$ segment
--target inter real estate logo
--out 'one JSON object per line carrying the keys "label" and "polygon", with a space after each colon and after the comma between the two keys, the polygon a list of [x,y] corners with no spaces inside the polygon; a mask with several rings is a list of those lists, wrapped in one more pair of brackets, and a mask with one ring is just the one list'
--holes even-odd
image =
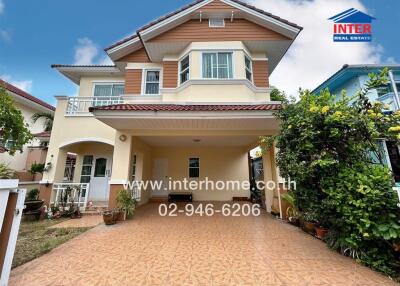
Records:
{"label": "inter real estate logo", "polygon": [[329,18],[328,20],[333,20],[334,24],[333,31],[334,32],[333,37],[333,42],[370,42],[372,39],[372,20],[376,20],[375,18],[353,8],[352,8]]}

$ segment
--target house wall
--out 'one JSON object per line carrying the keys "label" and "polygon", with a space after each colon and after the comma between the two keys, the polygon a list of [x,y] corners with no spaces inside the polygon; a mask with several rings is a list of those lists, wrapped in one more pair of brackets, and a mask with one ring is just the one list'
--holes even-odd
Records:
{"label": "house wall", "polygon": [[46,162],[50,162],[52,166],[48,172],[45,172],[42,180],[46,182],[48,181],[51,183],[55,180],[57,181],[62,180],[64,170],[66,153],[73,149],[61,148],[61,147],[66,145],[90,141],[107,142],[114,145],[116,130],[110,127],[90,116],[85,116],[69,117],[64,115],[67,107],[67,98],[59,98],[57,105],[57,109],[54,120],[53,129],[47,155]]}
{"label": "house wall", "polygon": [[[0,162],[5,164],[9,167],[17,171],[22,171],[26,170],[25,165],[26,167],[26,162],[28,155],[28,151],[27,153],[28,146],[39,146],[39,140],[34,139],[24,146],[22,152],[17,151],[13,157],[7,153],[0,153]],[[14,102],[15,106],[20,110],[24,118],[25,123],[29,124],[29,129],[31,133],[38,133],[43,131],[44,120],[40,119],[35,123],[32,122],[32,115],[40,111],[31,107],[30,107],[18,102]]]}
{"label": "house wall", "polygon": [[231,22],[229,19],[225,19],[225,27],[221,28],[215,28],[209,27],[209,22],[207,18],[200,22],[197,18],[186,22],[150,40],[149,43],[161,42],[208,41],[221,41],[264,40],[287,40],[288,38],[274,31],[265,28],[245,19],[235,19]]}
{"label": "house wall", "polygon": [[110,82],[112,83],[117,82],[125,82],[125,78],[123,77],[108,77],[104,76],[102,77],[82,77],[79,88],[79,96],[88,97],[93,96],[94,90],[94,84],[97,82],[101,83]]}
{"label": "house wall", "polygon": [[[189,177],[188,163],[189,157],[196,157],[200,158],[200,178],[191,180],[205,180],[206,176],[210,180],[219,181],[238,180],[240,181],[249,180],[248,160],[247,153],[244,148],[238,147],[153,147],[153,162],[157,159],[168,159],[168,176],[175,180],[182,180]],[[236,191],[228,190],[202,190],[192,191],[194,200],[199,201],[205,200],[218,201],[227,201],[232,200],[232,197],[250,197],[250,191],[245,189]]]}

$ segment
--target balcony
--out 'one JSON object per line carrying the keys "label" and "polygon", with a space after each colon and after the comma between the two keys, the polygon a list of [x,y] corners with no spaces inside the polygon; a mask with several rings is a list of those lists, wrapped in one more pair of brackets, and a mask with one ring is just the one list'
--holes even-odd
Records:
{"label": "balcony", "polygon": [[140,95],[136,96],[112,96],[92,97],[94,96],[86,97],[81,96],[73,97],[61,97],[67,100],[66,115],[69,116],[92,116],[88,109],[91,107],[112,105],[117,104],[128,103],[132,103],[136,101],[149,102],[160,101],[161,99],[160,95],[155,96],[149,95]]}

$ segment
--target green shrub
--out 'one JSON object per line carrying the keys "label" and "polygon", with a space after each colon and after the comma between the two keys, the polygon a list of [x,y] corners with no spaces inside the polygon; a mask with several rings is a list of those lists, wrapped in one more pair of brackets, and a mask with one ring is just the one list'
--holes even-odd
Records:
{"label": "green shrub", "polygon": [[360,164],[350,168],[343,166],[336,177],[330,177],[323,180],[324,191],[327,196],[322,202],[324,215],[329,218],[329,228],[331,232],[328,238],[328,243],[331,248],[358,259],[365,264],[373,267],[391,276],[400,275],[400,262],[390,244],[400,238],[400,211],[397,205],[398,199],[397,192],[393,191],[391,181],[391,175],[388,169],[380,165],[366,164]]}
{"label": "green shrub", "polygon": [[[329,229],[327,240],[330,247],[367,265],[400,280],[399,252],[394,251],[393,244],[400,242],[400,210],[397,206],[398,200],[397,194],[392,190],[393,180],[388,168],[383,166],[383,157],[376,141],[383,138],[399,143],[400,137],[400,112],[385,112],[385,106],[379,102],[370,102],[367,96],[370,89],[387,84],[387,68],[378,74],[371,74],[366,86],[358,92],[352,98],[347,96],[345,91],[338,97],[325,90],[318,95],[312,94],[308,91],[300,91],[300,101],[283,100],[283,107],[275,114],[281,125],[281,132],[277,136],[261,138],[265,146],[272,146],[272,142],[276,141],[277,152],[277,164],[283,177],[296,181],[297,189],[291,191],[297,208],[304,219],[311,220],[317,219],[320,224]],[[382,164],[373,164],[374,160]]]}
{"label": "green shrub", "polygon": [[26,200],[29,201],[33,201],[38,199],[39,197],[39,191],[40,193],[39,189],[35,188],[30,190],[29,190],[26,196]]}
{"label": "green shrub", "polygon": [[137,201],[136,203],[136,201],[133,197],[131,192],[123,189],[119,191],[117,197],[117,205],[121,210],[125,212],[127,217],[132,217],[135,211]]}
{"label": "green shrub", "polygon": [[43,173],[45,166],[45,164],[43,163],[38,163],[34,162],[34,164],[33,162],[29,171],[30,173],[34,174],[39,173]]}
{"label": "green shrub", "polygon": [[15,171],[12,169],[8,167],[8,165],[1,163],[0,164],[0,179],[13,179],[15,176]]}

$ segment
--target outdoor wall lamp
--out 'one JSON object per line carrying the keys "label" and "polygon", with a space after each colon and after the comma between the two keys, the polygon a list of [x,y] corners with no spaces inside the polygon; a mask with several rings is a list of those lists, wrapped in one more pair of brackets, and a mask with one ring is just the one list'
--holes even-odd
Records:
{"label": "outdoor wall lamp", "polygon": [[123,134],[119,136],[120,141],[125,142],[127,138],[127,136]]}

